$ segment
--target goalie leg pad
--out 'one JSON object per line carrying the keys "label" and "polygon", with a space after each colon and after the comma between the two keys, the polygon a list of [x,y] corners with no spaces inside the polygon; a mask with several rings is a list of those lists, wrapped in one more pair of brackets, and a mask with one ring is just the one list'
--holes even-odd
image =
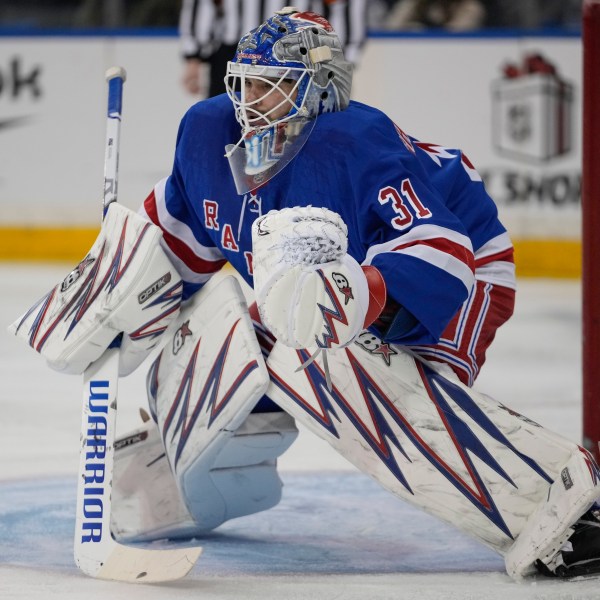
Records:
{"label": "goalie leg pad", "polygon": [[161,353],[153,364],[148,375],[149,400],[181,498],[199,531],[212,529],[227,519],[265,509],[277,503],[280,496],[280,483],[276,475],[275,460],[291,443],[296,435],[292,420],[282,412],[272,417],[250,414],[268,387],[269,377],[240,285],[234,277],[228,276],[220,279],[212,279],[183,310]]}
{"label": "goalie leg pad", "polygon": [[[268,393],[283,409],[324,440],[351,462],[397,496],[451,524],[507,557],[507,570],[514,577],[529,572],[534,561],[542,556],[550,559],[564,540],[570,526],[600,493],[598,468],[589,454],[583,453],[577,445],[452,378],[446,378],[422,360],[417,360],[400,347],[377,340],[366,345],[359,340],[350,347],[330,355],[328,360],[332,385],[329,391],[319,357],[308,365],[309,353],[276,344],[267,360],[272,380]],[[569,472],[573,485],[567,492],[562,478]]]}
{"label": "goalie leg pad", "polygon": [[269,377],[248,311],[244,295],[237,280],[232,275],[217,279],[213,278],[192,299],[185,307],[174,325],[162,351],[152,365],[147,377],[150,409],[158,424],[165,444],[166,453],[174,473],[179,477],[217,438],[223,430],[236,431],[268,388]]}
{"label": "goalie leg pad", "polygon": [[126,542],[146,541],[164,538],[180,538],[192,537],[196,530],[196,525],[180,496],[175,480],[165,455],[163,443],[155,423],[149,420],[139,429],[133,431],[115,442],[115,460],[112,496],[111,530],[116,540]]}
{"label": "goalie leg pad", "polygon": [[220,447],[220,452],[205,451],[200,460],[183,474],[184,501],[165,455],[163,443],[155,423],[151,421],[117,442],[115,457],[115,483],[113,489],[113,509],[111,530],[118,541],[134,542],[195,537],[204,534],[230,519],[256,513],[274,506],[280,501],[282,484],[277,472],[276,460],[291,444],[297,436],[294,420],[283,411],[275,413],[252,413],[235,432],[224,431],[214,447]]}
{"label": "goalie leg pad", "polygon": [[181,476],[180,486],[186,499],[186,504],[196,522],[204,530],[213,529],[226,520],[262,511],[277,505],[281,498],[282,484],[277,474],[276,460],[291,444],[298,435],[293,418],[282,411],[275,413],[252,413],[235,433],[223,431],[221,439],[216,441],[211,448],[207,448]]}

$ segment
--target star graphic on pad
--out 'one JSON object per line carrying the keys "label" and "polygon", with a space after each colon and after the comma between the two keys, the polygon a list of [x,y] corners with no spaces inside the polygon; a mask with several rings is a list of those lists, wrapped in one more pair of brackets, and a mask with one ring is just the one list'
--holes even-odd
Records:
{"label": "star graphic on pad", "polygon": [[373,355],[381,355],[385,361],[388,366],[390,365],[391,361],[391,355],[394,355],[398,353],[387,343],[383,343],[377,348],[371,351]]}

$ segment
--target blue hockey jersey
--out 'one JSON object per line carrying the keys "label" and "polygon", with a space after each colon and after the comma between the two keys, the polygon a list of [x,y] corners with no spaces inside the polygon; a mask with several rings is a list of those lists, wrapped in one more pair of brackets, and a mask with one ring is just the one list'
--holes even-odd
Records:
{"label": "blue hockey jersey", "polygon": [[185,295],[191,295],[228,261],[252,286],[251,225],[256,218],[270,210],[302,205],[322,206],[339,213],[348,226],[349,252],[359,263],[376,266],[386,281],[388,294],[408,316],[387,340],[405,344],[434,344],[468,295],[476,278],[514,288],[514,268],[511,242],[476,170],[460,151],[421,142],[407,135],[380,111],[353,100],[347,110],[320,115],[306,143],[290,163],[263,186],[244,196],[238,195],[224,150],[227,144],[235,143],[241,136],[231,103],[225,94],[197,103],[184,115],[178,134],[172,174],[155,186],[141,211],[163,229],[166,248],[185,281]]}

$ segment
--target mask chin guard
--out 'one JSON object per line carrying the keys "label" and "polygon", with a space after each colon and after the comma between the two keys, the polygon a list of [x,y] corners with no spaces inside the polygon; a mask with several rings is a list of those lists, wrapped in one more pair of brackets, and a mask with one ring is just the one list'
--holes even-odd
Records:
{"label": "mask chin guard", "polygon": [[298,153],[304,145],[314,127],[315,119],[297,118],[292,120],[276,124],[268,129],[250,133],[242,139],[243,143],[227,145],[225,155],[228,159],[238,195],[242,195],[256,189],[267,182],[284,169]]}

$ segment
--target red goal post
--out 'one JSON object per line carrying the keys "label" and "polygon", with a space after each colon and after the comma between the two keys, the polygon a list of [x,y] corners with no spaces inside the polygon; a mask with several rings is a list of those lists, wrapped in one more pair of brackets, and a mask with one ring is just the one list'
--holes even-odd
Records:
{"label": "red goal post", "polygon": [[600,0],[584,0],[582,30],[583,62],[583,87],[582,192],[582,325],[583,331],[582,360],[583,430],[583,444],[598,459],[600,455],[598,444],[600,437],[600,170],[600,152],[597,146],[600,141]]}

